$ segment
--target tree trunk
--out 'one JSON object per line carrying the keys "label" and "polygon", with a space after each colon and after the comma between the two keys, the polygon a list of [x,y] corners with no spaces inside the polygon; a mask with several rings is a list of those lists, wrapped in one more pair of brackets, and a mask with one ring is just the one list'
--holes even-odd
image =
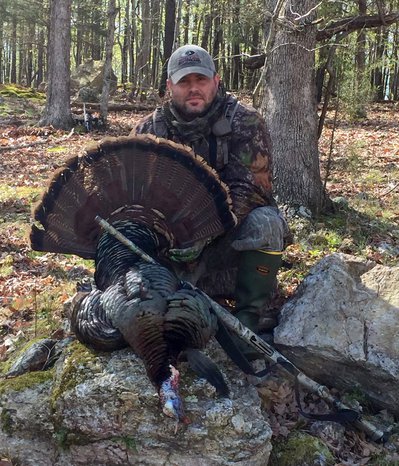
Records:
{"label": "tree trunk", "polygon": [[17,23],[16,19],[13,19],[12,26],[12,33],[11,54],[11,67],[10,82],[13,83],[17,83]]}
{"label": "tree trunk", "polygon": [[212,46],[212,50],[211,54],[214,58],[216,71],[219,71],[220,57],[220,49],[223,37],[223,33],[221,21],[221,16],[219,11],[215,8],[213,11],[214,22],[213,20],[214,28],[213,27],[214,32],[214,38]]}
{"label": "tree trunk", "polygon": [[188,44],[189,42],[190,19],[190,0],[186,0],[185,8],[186,8],[185,12],[183,25],[184,31],[183,40],[184,44]]}
{"label": "tree trunk", "polygon": [[176,5],[176,18],[174,36],[173,47],[177,49],[180,45],[180,28],[182,13],[182,0],[177,0]]}
{"label": "tree trunk", "polygon": [[205,49],[206,50],[208,50],[209,44],[209,39],[211,35],[212,20],[212,16],[210,13],[206,13],[208,14],[205,14],[203,32],[201,42],[201,47]]}
{"label": "tree trunk", "polygon": [[[319,165],[317,131],[317,111],[314,72],[314,52],[316,41],[316,29],[309,22],[315,18],[311,12],[306,18],[306,26],[296,31],[289,31],[279,27],[276,33],[274,46],[267,59],[267,65],[265,89],[261,110],[265,118],[271,135],[275,182],[274,186],[279,203],[297,207],[303,206],[309,209],[312,213],[317,214],[322,210],[324,198]],[[305,15],[318,4],[316,0],[295,0],[286,9],[286,15],[289,20],[293,20],[292,12]]]}
{"label": "tree trunk", "polygon": [[94,4],[94,7],[92,11],[91,20],[91,38],[90,36],[91,44],[91,58],[94,60],[102,60],[102,48],[103,44],[102,35],[103,31],[101,6]]}
{"label": "tree trunk", "polygon": [[142,26],[141,47],[137,59],[138,84],[141,89],[148,89],[150,85],[150,64],[151,42],[151,29],[150,0],[142,0],[142,13],[141,17],[142,21]]}
{"label": "tree trunk", "polygon": [[43,82],[44,76],[44,50],[45,38],[44,31],[45,30],[41,29],[39,35],[39,41],[37,55],[37,69],[35,83],[35,87],[37,87]]}
{"label": "tree trunk", "polygon": [[240,28],[240,20],[239,22],[240,13],[239,4],[233,7],[233,22],[232,29],[233,33],[232,46],[232,52],[233,56],[232,61],[232,89],[240,89],[240,84],[239,80],[241,75],[240,42],[239,36]]}
{"label": "tree trunk", "polygon": [[131,36],[130,13],[130,1],[128,0],[125,7],[125,18],[124,22],[125,26],[125,31],[123,37],[123,43],[121,49],[121,81],[124,85],[128,80],[128,67],[130,54],[129,49],[131,46]]}
{"label": "tree trunk", "polygon": [[160,35],[161,23],[161,11],[160,0],[153,0],[151,7],[152,9],[151,14],[152,22],[151,20],[152,32],[152,54],[151,77],[151,87],[156,88],[159,71],[160,61],[160,47],[161,39]]}
{"label": "tree trunk", "polygon": [[[258,53],[259,53],[261,46],[260,33],[260,29],[258,26],[254,26],[253,33],[252,32],[251,50],[251,54],[254,55]],[[247,70],[248,80],[247,87],[250,89],[254,89],[256,85],[257,77],[257,75],[256,70]]]}
{"label": "tree trunk", "polygon": [[112,62],[115,26],[115,19],[118,12],[115,4],[115,0],[109,0],[107,16],[108,16],[108,23],[106,43],[106,51],[104,67],[103,82],[102,92],[101,96],[100,105],[100,114],[104,124],[107,124],[108,106],[112,69]]}
{"label": "tree trunk", "polygon": [[[366,41],[366,33],[364,29],[361,29],[357,34],[356,53],[355,60],[356,64],[355,93],[356,111],[355,113],[358,118],[364,118],[367,116],[366,107],[366,102],[364,94],[365,77],[366,57],[365,43]],[[358,0],[358,7],[359,15],[367,15],[367,4],[366,0]]]}
{"label": "tree trunk", "polygon": [[84,32],[84,26],[83,22],[84,14],[83,9],[80,2],[77,2],[77,7],[76,5],[77,10],[76,15],[77,15],[76,28],[76,41],[75,62],[75,66],[78,67],[82,62],[82,47]]}
{"label": "tree trunk", "polygon": [[376,36],[376,42],[375,61],[378,65],[374,72],[374,77],[375,95],[377,100],[383,100],[384,95],[383,82],[383,67],[384,45],[383,28],[379,28],[378,32]]}
{"label": "tree trunk", "polygon": [[176,15],[176,5],[175,0],[166,0],[165,7],[165,22],[164,45],[164,56],[161,81],[159,88],[159,94],[162,98],[164,96],[166,91],[167,69],[167,63],[172,53],[175,27]]}
{"label": "tree trunk", "polygon": [[137,36],[136,13],[136,0],[132,0],[131,8],[132,12],[131,16],[132,20],[131,29],[131,42],[129,50],[129,81],[134,84],[136,80],[135,65],[135,51],[134,42],[137,42]]}
{"label": "tree trunk", "polygon": [[18,65],[17,80],[18,84],[26,86],[26,60],[27,62],[26,49],[25,44],[27,35],[26,32],[26,26],[23,22],[18,25],[19,31],[19,38],[20,38],[18,46]]}
{"label": "tree trunk", "polygon": [[393,34],[393,43],[392,58],[394,61],[394,68],[391,75],[390,86],[390,93],[391,99],[396,100],[398,99],[398,89],[399,85],[398,72],[399,74],[398,60],[399,56],[398,51],[398,36],[399,38],[398,29],[397,23],[395,26],[395,30]]}
{"label": "tree trunk", "polygon": [[33,79],[33,41],[35,37],[35,33],[36,27],[35,23],[32,22],[29,27],[27,46],[28,50],[27,51],[27,55],[26,78],[26,83],[28,87],[31,87]]}
{"label": "tree trunk", "polygon": [[70,129],[73,125],[70,106],[70,56],[71,34],[70,28],[71,22],[71,4],[72,0],[52,0],[50,10],[50,30],[48,48],[48,61],[47,96],[45,112],[40,123],[42,126],[49,125],[62,129]]}
{"label": "tree trunk", "polygon": [[200,21],[200,15],[198,14],[198,10],[197,8],[193,8],[194,14],[192,15],[193,17],[192,37],[191,42],[193,44],[197,44],[199,40],[200,34],[199,35]]}

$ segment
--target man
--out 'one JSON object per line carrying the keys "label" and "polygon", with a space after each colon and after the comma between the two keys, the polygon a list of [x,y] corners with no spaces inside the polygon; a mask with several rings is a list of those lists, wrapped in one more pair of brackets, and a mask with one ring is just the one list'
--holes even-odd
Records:
{"label": "man", "polygon": [[[203,157],[229,187],[233,203],[233,209],[238,219],[238,228],[208,245],[202,243],[186,250],[170,250],[170,257],[177,262],[195,262],[195,267],[191,266],[191,281],[205,278],[219,271],[233,268],[237,270],[235,289],[236,315],[244,325],[258,333],[260,313],[266,308],[275,289],[277,273],[282,261],[281,257],[288,228],[272,197],[270,143],[264,120],[254,109],[245,106],[223,91],[211,56],[203,48],[193,45],[186,45],[176,50],[169,59],[167,87],[170,94],[170,101],[142,120],[132,132],[137,133],[149,133],[191,146],[195,152]],[[264,330],[271,330],[276,324],[276,318],[266,311]]]}

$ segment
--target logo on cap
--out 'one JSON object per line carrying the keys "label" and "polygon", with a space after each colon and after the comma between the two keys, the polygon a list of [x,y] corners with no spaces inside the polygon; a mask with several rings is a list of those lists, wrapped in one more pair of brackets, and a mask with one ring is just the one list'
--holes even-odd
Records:
{"label": "logo on cap", "polygon": [[178,62],[178,66],[184,66],[194,64],[200,64],[201,60],[199,56],[196,52],[192,50],[188,50],[179,58]]}

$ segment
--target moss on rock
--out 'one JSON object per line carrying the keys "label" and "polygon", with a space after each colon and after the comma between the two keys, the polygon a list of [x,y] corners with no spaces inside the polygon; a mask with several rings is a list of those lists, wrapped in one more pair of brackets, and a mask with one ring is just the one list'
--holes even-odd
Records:
{"label": "moss on rock", "polygon": [[57,400],[61,395],[67,391],[72,389],[80,383],[87,379],[88,375],[88,369],[89,363],[94,361],[97,357],[97,353],[77,341],[73,341],[65,350],[65,358],[61,374],[57,379],[57,381],[53,389],[51,397],[51,405],[54,409]]}
{"label": "moss on rock", "polygon": [[1,411],[0,416],[0,424],[1,430],[2,430],[8,435],[12,435],[13,431],[13,424],[12,415],[11,411],[5,408],[4,407]]}
{"label": "moss on rock", "polygon": [[53,379],[54,375],[54,369],[45,371],[41,371],[29,372],[13,378],[0,380],[0,395],[7,393],[11,391],[21,391],[35,386],[36,385],[41,384]]}
{"label": "moss on rock", "polygon": [[333,466],[335,463],[334,457],[326,445],[319,439],[303,432],[293,432],[286,438],[278,441],[273,444],[273,449],[270,458],[269,466],[313,466],[322,464],[326,466]]}

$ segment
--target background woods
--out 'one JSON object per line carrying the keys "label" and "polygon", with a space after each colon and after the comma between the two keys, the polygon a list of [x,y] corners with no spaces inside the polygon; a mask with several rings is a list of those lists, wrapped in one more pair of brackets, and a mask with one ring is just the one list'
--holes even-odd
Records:
{"label": "background woods", "polygon": [[[359,96],[377,99],[397,99],[399,94],[398,45],[398,20],[399,1],[393,0],[387,2],[358,0],[346,2],[284,2],[273,0],[262,2],[238,2],[230,0],[214,0],[208,3],[195,0],[116,0],[116,9],[113,66],[119,82],[138,92],[162,86],[163,66],[173,48],[187,42],[197,43],[210,51],[227,88],[254,91],[264,59],[263,52],[270,27],[284,29],[287,34],[308,29],[315,23],[317,46],[315,50],[316,64],[320,68],[319,81],[323,77],[329,48],[335,44],[336,53],[334,63],[347,98]],[[15,83],[36,87],[47,80],[51,41],[51,6],[68,5],[68,1],[2,0],[0,7],[0,83]],[[70,27],[67,19],[63,18],[71,33],[71,70],[87,60],[105,60],[107,36],[110,32],[107,13],[109,6],[108,0],[78,2],[73,0]],[[272,12],[280,3],[287,6],[278,9],[279,18],[273,18]],[[258,54],[258,61],[248,58]]]}

